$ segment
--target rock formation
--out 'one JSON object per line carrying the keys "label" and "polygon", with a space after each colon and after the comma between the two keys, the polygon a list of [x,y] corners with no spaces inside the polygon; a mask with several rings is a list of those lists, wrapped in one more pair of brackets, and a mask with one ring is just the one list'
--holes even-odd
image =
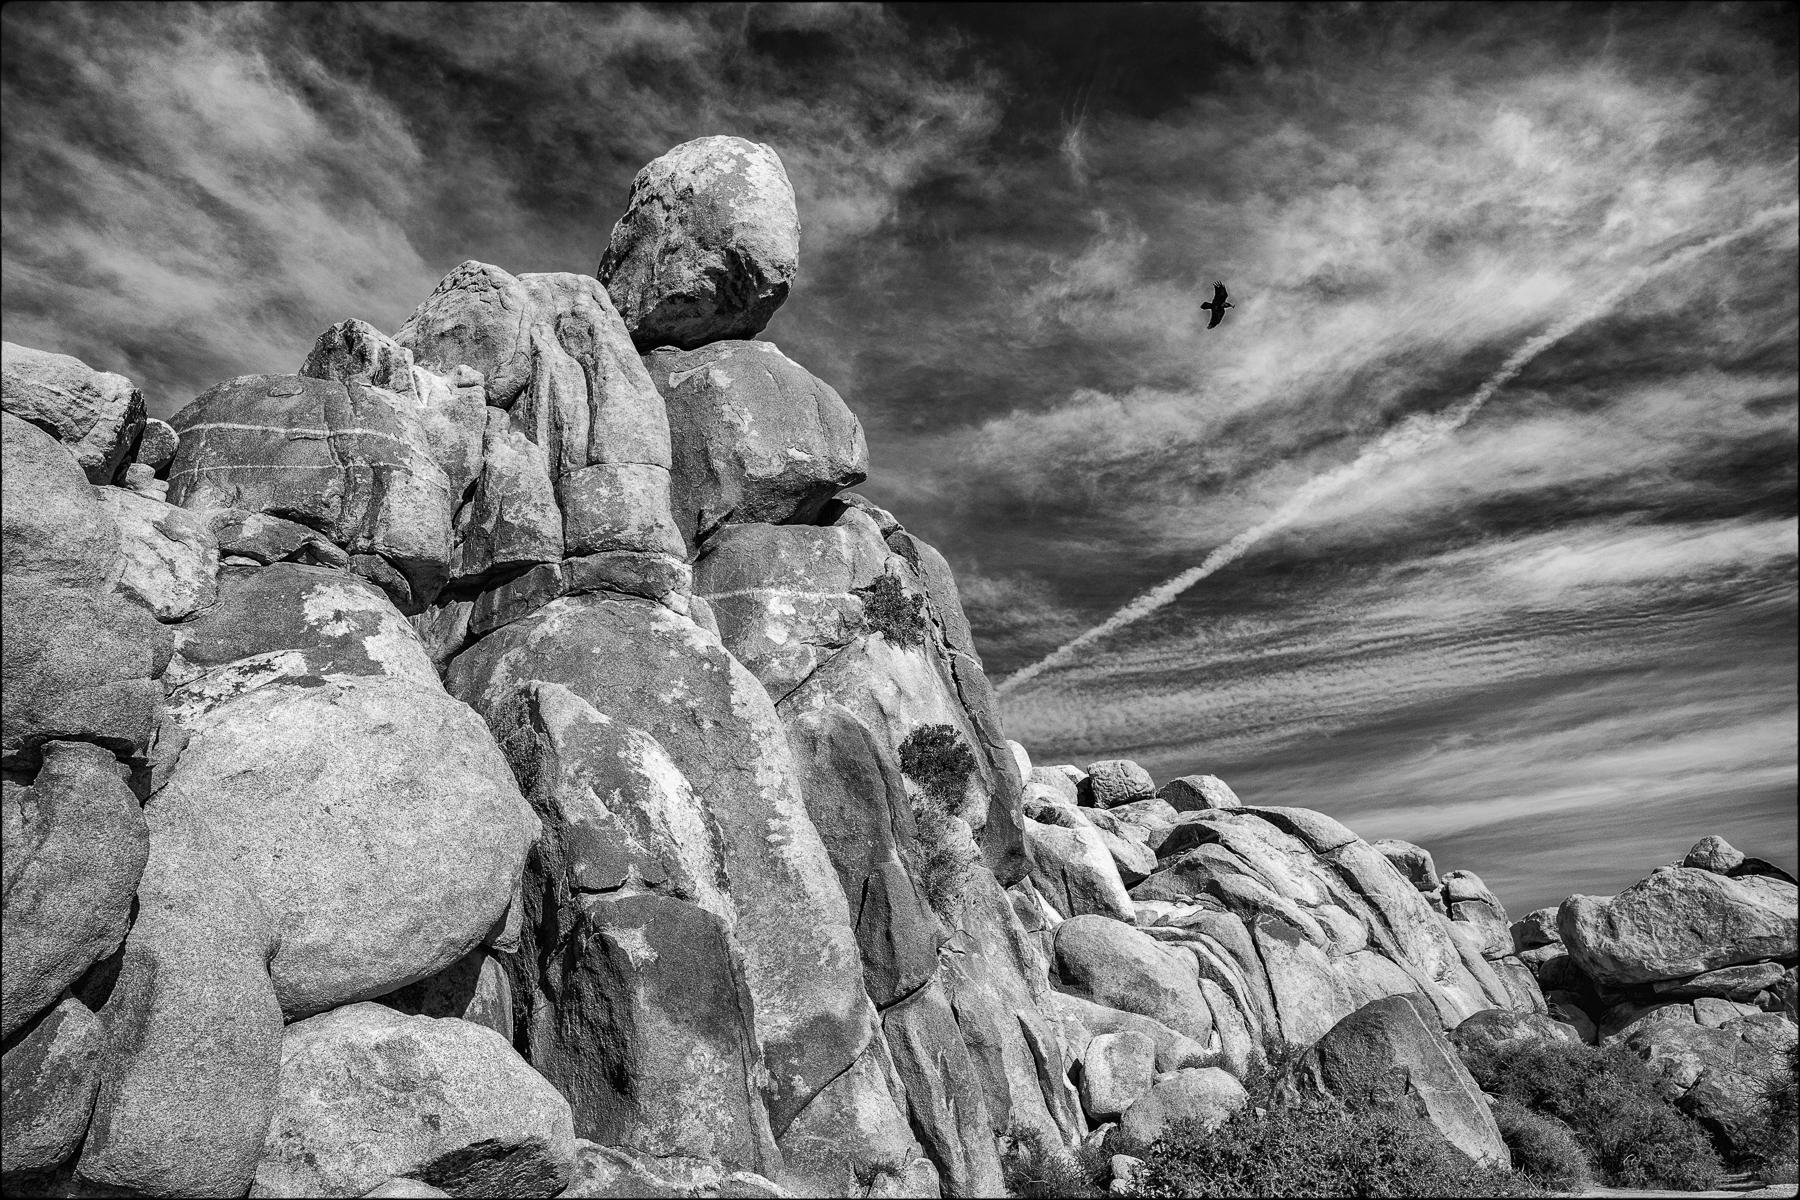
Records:
{"label": "rock formation", "polygon": [[[222,382],[159,422],[129,382],[56,354],[5,348],[4,1177],[8,1191],[165,1195],[995,1195],[1001,1190],[1000,1134],[1023,1129],[1068,1146],[1111,1124],[1145,1139],[1181,1119],[1221,1122],[1245,1103],[1243,1078],[1303,1047],[1291,1087],[1343,1094],[1369,1061],[1396,1068],[1449,1142],[1481,1162],[1504,1159],[1486,1107],[1444,1036],[1555,1036],[1559,995],[1649,1056],[1708,1064],[1686,1085],[1696,1107],[1731,1092],[1734,1067],[1793,1033],[1793,882],[1718,843],[1605,903],[1580,898],[1514,925],[1486,885],[1404,842],[1367,843],[1322,812],[1248,804],[1211,774],[1158,783],[1129,759],[1043,768],[1006,737],[946,560],[853,487],[869,470],[864,434],[845,398],[758,335],[796,278],[799,221],[775,153],[735,138],[679,146],[640,173],[596,276],[457,265],[393,335],[352,318],[325,330],[302,362]],[[1705,932],[1696,945],[1665,929],[1665,909]]]}

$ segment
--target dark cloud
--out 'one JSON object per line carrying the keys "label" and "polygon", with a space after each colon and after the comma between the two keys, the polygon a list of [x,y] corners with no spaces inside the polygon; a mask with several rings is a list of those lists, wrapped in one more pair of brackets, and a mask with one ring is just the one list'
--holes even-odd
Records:
{"label": "dark cloud", "polygon": [[[637,168],[681,140],[728,132],[773,144],[794,180],[803,224],[801,280],[767,335],[845,394],[867,426],[874,468],[866,489],[953,561],[991,674],[1019,669],[1275,512],[1309,479],[1342,466],[1401,420],[1454,405],[1545,326],[1668,253],[1795,200],[1799,103],[1792,4],[1093,5],[8,5],[1,14],[4,335],[132,376],[165,414],[222,377],[295,368],[319,330],[351,315],[393,329],[448,268],[470,256],[517,270],[591,270]],[[1477,869],[1516,906],[1626,882],[1708,831],[1793,865],[1796,417],[1800,330],[1791,222],[1654,281],[1534,361],[1468,424],[1424,453],[1370,471],[1174,603],[1006,698],[1008,727],[1043,761],[1136,752],[1161,775],[1218,768],[1246,795],[1332,810],[1367,835],[1419,836],[1449,865]],[[1196,302],[1221,277],[1240,306],[1208,332]]]}

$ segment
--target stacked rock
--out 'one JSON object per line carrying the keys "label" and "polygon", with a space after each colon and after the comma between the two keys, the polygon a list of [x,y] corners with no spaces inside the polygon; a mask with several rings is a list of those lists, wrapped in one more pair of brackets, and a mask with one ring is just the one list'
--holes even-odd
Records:
{"label": "stacked rock", "polygon": [[1747,857],[1719,836],[1707,836],[1679,862],[1662,867],[1613,897],[1571,896],[1555,909],[1538,910],[1512,926],[1512,938],[1546,994],[1552,1015],[1569,1022],[1588,1043],[1623,1044],[1660,1069],[1671,1097],[1730,1140],[1743,1112],[1752,1109],[1766,1078],[1779,1073],[1796,1039],[1796,977],[1800,956],[1800,889],[1790,875],[1764,860]]}
{"label": "stacked rock", "polygon": [[1441,1104],[1429,1115],[1446,1138],[1479,1162],[1505,1162],[1506,1152],[1483,1100],[1444,1035],[1482,1013],[1541,1019],[1544,1002],[1513,949],[1501,904],[1473,873],[1453,872],[1440,880],[1426,850],[1401,842],[1366,843],[1330,817],[1307,809],[1248,806],[1217,776],[1192,774],[1158,787],[1143,766],[1126,759],[1034,768],[1019,747],[1026,778],[1022,796],[1030,877],[1010,890],[1021,919],[1038,933],[1049,960],[1066,1053],[1082,1071],[1081,1099],[1091,1122],[1113,1121],[1146,1140],[1183,1116],[1214,1125],[1244,1102],[1239,1081],[1290,1046],[1315,1045],[1315,1054],[1289,1081],[1300,1090],[1331,1091],[1355,1072],[1329,1065],[1341,1057],[1402,1062],[1421,1079],[1432,1078]]}

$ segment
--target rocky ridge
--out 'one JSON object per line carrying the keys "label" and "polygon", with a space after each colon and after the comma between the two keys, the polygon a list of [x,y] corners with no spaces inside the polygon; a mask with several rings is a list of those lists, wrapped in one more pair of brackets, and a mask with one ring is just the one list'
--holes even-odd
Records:
{"label": "rocky ridge", "polygon": [[1512,921],[1482,881],[1405,842],[1366,842],[1322,812],[1248,804],[1212,775],[1157,782],[1129,760],[1041,767],[1007,738],[945,558],[853,488],[869,469],[864,433],[843,397],[759,335],[797,277],[799,219],[775,152],[735,138],[702,138],[645,167],[594,276],[458,265],[391,336],[355,319],[328,328],[295,372],[225,380],[161,423],[129,382],[57,354],[5,347],[4,1180],[8,1193],[183,1195],[1000,1195],[999,1135],[1022,1127],[1069,1146],[1116,1127],[1146,1139],[1179,1118],[1220,1121],[1245,1103],[1244,1079],[1274,1063],[1294,1090],[1343,1094],[1369,1063],[1400,1069],[1405,1098],[1473,1160],[1507,1161],[1492,1115],[1446,1035],[1618,1038],[1674,1068],[1686,1104],[1722,1114],[1738,1080],[1794,1037],[1794,881],[1712,839],[1627,892]]}

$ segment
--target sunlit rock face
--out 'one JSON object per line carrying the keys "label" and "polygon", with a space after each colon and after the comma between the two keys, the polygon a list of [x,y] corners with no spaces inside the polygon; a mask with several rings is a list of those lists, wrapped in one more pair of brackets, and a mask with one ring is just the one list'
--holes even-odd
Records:
{"label": "sunlit rock face", "polygon": [[1346,1096],[1363,1068],[1403,1067],[1435,1128],[1476,1160],[1505,1160],[1484,1101],[1449,1047],[1525,1037],[1620,1042],[1680,1077],[1685,1102],[1722,1120],[1754,1071],[1793,1040],[1793,881],[1715,838],[1620,896],[1509,918],[1491,888],[1406,841],[1367,842],[1323,811],[1261,805],[1204,771],[1161,782],[1129,758],[1051,765],[1008,738],[946,555],[850,488],[870,469],[852,398],[756,336],[795,280],[798,228],[791,191],[772,150],[732,138],[700,138],[644,168],[596,277],[461,263],[392,334],[353,318],[328,327],[303,359],[212,386],[160,428],[134,414],[130,381],[9,346],[5,429],[5,1187],[208,1195],[999,1194],[1011,1139],[1071,1146],[1108,1122],[1146,1139],[1187,1119],[1217,1125],[1246,1105],[1245,1079],[1291,1058],[1290,1089]]}

